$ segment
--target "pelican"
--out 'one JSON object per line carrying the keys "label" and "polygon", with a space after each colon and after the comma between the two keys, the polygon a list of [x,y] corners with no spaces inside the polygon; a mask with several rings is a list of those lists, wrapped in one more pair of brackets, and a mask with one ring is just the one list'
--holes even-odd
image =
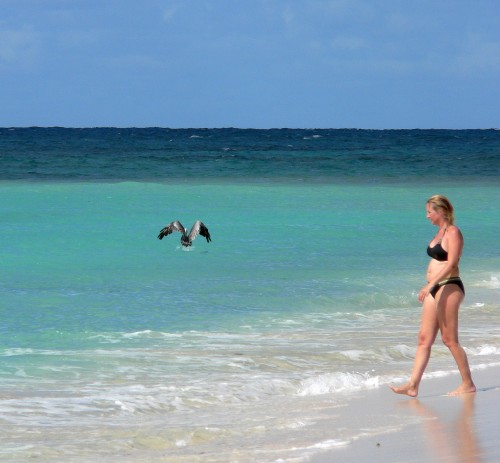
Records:
{"label": "pelican", "polygon": [[199,220],[196,221],[188,234],[187,233],[187,229],[177,220],[172,222],[163,228],[158,235],[158,239],[162,239],[170,234],[175,231],[181,232],[182,234],[180,241],[182,246],[186,247],[190,247],[195,239],[199,234],[205,237],[208,243],[211,239],[210,234],[206,226]]}

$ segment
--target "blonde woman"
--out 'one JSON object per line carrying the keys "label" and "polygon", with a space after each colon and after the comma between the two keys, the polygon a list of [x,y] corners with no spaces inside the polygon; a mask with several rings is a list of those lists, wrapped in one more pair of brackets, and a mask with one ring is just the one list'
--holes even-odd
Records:
{"label": "blonde woman", "polygon": [[462,384],[448,395],[459,395],[465,393],[472,393],[476,391],[469,367],[467,356],[458,339],[458,312],[465,295],[465,290],[459,274],[459,262],[462,252],[464,241],[460,229],[454,225],[454,210],[449,200],[440,194],[430,197],[426,204],[427,218],[439,229],[427,248],[427,253],[431,258],[427,271],[427,283],[419,292],[418,299],[422,304],[422,314],[416,354],[411,378],[406,385],[400,387],[390,386],[394,392],[414,397],[418,395],[419,385],[430,357],[432,346],[439,330],[443,342],[450,350],[456,362],[462,378]]}

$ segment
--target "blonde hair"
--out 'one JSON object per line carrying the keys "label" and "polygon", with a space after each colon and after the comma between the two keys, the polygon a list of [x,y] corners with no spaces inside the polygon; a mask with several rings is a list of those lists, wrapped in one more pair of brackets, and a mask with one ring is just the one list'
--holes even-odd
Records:
{"label": "blonde hair", "polygon": [[441,195],[434,195],[428,199],[426,204],[430,204],[434,211],[441,211],[445,219],[449,225],[454,225],[454,209],[450,201],[445,196]]}

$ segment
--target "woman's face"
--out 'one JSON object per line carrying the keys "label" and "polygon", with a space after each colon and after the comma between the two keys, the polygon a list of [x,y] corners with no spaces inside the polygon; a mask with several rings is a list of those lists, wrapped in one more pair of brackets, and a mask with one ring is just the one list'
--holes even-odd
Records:
{"label": "woman's face", "polygon": [[444,218],[442,212],[439,210],[435,210],[429,202],[426,206],[426,210],[427,212],[426,216],[430,221],[433,225],[438,225],[443,222]]}

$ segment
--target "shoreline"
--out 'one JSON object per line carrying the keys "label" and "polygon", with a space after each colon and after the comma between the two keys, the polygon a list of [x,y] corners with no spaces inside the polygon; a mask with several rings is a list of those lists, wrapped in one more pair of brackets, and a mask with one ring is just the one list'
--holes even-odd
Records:
{"label": "shoreline", "polygon": [[[473,370],[473,376],[477,389],[476,393],[451,397],[446,395],[461,382],[458,374],[437,378],[424,378],[421,384],[419,398],[412,398],[394,393],[388,388],[382,387],[352,401],[341,417],[351,426],[354,420],[358,421],[360,436],[345,445],[316,454],[308,460],[312,463],[328,463],[335,461],[351,462],[368,461],[372,463],[403,463],[427,461],[425,463],[492,463],[500,461],[500,441],[497,428],[497,413],[500,402],[500,365],[490,368]],[[393,422],[383,433],[370,434],[370,423],[379,424],[381,420]]]}

